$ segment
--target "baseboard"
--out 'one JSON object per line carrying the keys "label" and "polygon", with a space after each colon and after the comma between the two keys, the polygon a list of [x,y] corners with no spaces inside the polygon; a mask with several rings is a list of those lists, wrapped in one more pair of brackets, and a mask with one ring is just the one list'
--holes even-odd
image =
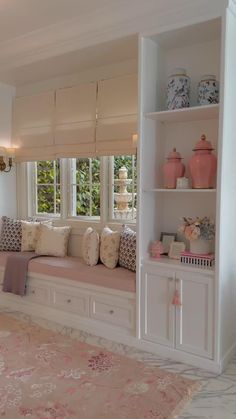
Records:
{"label": "baseboard", "polygon": [[221,374],[220,366],[217,362],[211,359],[205,358],[188,353],[174,348],[170,348],[166,346],[153,343],[145,341],[141,339],[139,339],[136,345],[140,350],[149,352],[154,354],[171,360],[171,362],[175,361],[205,370],[217,374]]}
{"label": "baseboard", "polygon": [[226,353],[220,362],[220,366],[221,372],[223,372],[228,364],[229,362],[233,357],[236,353],[236,342],[233,343],[233,344]]}

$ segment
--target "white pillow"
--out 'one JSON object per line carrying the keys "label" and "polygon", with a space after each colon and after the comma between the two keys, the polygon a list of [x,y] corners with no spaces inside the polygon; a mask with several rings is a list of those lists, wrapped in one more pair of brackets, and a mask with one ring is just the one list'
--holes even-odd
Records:
{"label": "white pillow", "polygon": [[105,227],[102,232],[101,237],[100,254],[100,258],[102,262],[106,267],[111,269],[115,268],[118,262],[119,254],[120,233],[117,231],[112,231],[109,227]]}
{"label": "white pillow", "polygon": [[68,226],[64,227],[54,227],[40,224],[39,237],[36,246],[36,254],[41,255],[48,255],[52,256],[63,257],[67,255],[68,243],[71,227]]}
{"label": "white pillow", "polygon": [[40,224],[51,225],[51,221],[44,221],[40,222],[36,221],[23,221],[22,219],[21,223],[22,227],[22,231],[21,250],[22,252],[29,251],[35,251],[37,240],[38,242],[40,228]]}
{"label": "white pillow", "polygon": [[83,236],[82,247],[82,255],[84,260],[86,264],[90,266],[94,266],[98,263],[99,255],[99,236],[97,232],[93,228],[89,227],[88,227]]}

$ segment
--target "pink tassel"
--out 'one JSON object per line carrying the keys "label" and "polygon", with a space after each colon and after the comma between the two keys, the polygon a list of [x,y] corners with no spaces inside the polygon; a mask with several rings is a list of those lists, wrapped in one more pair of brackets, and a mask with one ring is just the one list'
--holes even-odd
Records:
{"label": "pink tassel", "polygon": [[180,295],[178,290],[175,290],[174,297],[173,295],[172,305],[178,306],[182,306]]}

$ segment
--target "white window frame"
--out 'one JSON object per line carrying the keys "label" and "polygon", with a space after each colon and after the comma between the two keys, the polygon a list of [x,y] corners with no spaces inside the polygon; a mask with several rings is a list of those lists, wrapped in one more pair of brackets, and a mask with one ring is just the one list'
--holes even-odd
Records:
{"label": "white window frame", "polygon": [[[102,182],[100,182],[100,204],[101,202],[100,211],[100,216],[86,215],[85,216],[81,215],[74,215],[76,212],[76,208],[77,204],[76,199],[77,194],[76,173],[76,158],[68,159],[68,176],[69,180],[68,189],[68,207],[67,218],[72,219],[84,221],[96,221],[100,222],[102,217],[102,195],[101,191],[102,187]],[[100,180],[102,177],[103,169],[102,164],[103,158],[100,157]],[[91,190],[93,185],[91,180],[92,176],[92,173],[90,173],[90,180],[89,184]],[[90,172],[91,170],[91,158],[87,157],[89,161]],[[90,214],[92,210],[91,204],[92,206],[92,201],[90,198]]]}
{"label": "white window frame", "polygon": [[[62,174],[61,176],[62,164],[60,159],[60,183],[56,183],[56,177],[54,177],[54,183],[52,184],[38,184],[37,181],[37,162],[35,162],[29,163],[28,170],[28,179],[32,180],[28,182],[29,192],[28,197],[30,202],[32,203],[31,208],[33,209],[29,210],[29,215],[32,216],[40,218],[57,218],[55,219],[61,218],[62,212]],[[48,186],[53,184],[54,188],[54,212],[52,213],[41,213],[37,211],[38,203],[37,194],[38,196],[38,186]],[[56,213],[56,188],[59,184],[60,188],[60,194],[61,198],[60,213]],[[54,172],[55,170],[56,160],[54,160]]]}
{"label": "white window frame", "polygon": [[[109,224],[129,224],[136,225],[136,219],[128,220],[127,221],[114,218],[113,213],[114,215],[114,171],[112,162],[115,156],[102,156],[100,159],[100,212],[100,216],[81,216],[73,215],[76,211],[76,202],[73,198],[73,188],[74,190],[74,197],[76,197],[76,184],[75,179],[76,173],[75,164],[76,160],[67,158],[60,159],[60,183],[61,199],[60,214],[37,213],[37,190],[36,183],[37,177],[36,162],[27,163],[27,174],[28,182],[27,186],[28,192],[28,216],[40,218],[47,218],[76,221],[87,223],[89,222],[102,225]],[[134,195],[134,182],[132,185],[132,192]],[[133,175],[134,173],[134,164],[133,162],[132,167]],[[132,203],[134,207],[134,197]]]}

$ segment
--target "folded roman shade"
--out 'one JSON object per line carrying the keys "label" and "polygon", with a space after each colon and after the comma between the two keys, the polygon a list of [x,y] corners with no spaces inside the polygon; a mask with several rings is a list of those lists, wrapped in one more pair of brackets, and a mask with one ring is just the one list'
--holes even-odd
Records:
{"label": "folded roman shade", "polygon": [[128,154],[136,152],[132,139],[132,135],[137,132],[137,117],[138,95],[138,79],[136,74],[132,74],[107,80],[100,81],[98,84],[98,100],[97,102],[98,114],[96,134],[96,151],[98,155],[121,154]]}
{"label": "folded roman shade", "polygon": [[13,124],[14,146],[17,146],[16,157],[17,161],[25,161],[36,160],[40,158],[40,155],[44,155],[46,160],[47,159],[55,158],[53,126],[54,116],[54,94],[53,90],[48,92],[39,94],[38,95],[16,98],[14,103],[13,116],[14,119]]}
{"label": "folded roman shade", "polygon": [[98,82],[83,83],[79,85],[30,96],[16,98],[14,106],[14,145],[19,148],[16,151],[16,161],[31,161],[61,158],[66,157],[85,157],[102,155],[135,154],[135,149],[132,139],[132,135],[137,132],[137,75],[129,75]]}
{"label": "folded roman shade", "polygon": [[96,116],[96,106],[97,84],[92,82],[83,84],[70,88],[60,89],[56,91],[55,122],[55,148],[58,157],[73,157],[88,153],[88,154],[95,153],[95,138]]}

